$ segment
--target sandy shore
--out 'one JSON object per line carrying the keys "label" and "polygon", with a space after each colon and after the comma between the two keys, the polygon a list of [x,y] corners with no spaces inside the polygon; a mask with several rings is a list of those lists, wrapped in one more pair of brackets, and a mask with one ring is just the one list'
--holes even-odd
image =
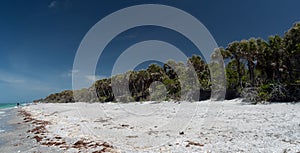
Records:
{"label": "sandy shore", "polygon": [[8,112],[8,119],[5,124],[6,124],[10,127],[4,132],[1,132],[0,135],[0,146],[1,153],[23,153],[40,152],[46,152],[44,153],[56,152],[61,151],[54,147],[50,147],[41,145],[32,137],[36,136],[32,133],[28,133],[27,131],[31,129],[35,126],[30,123],[27,123],[23,121],[24,116],[20,113],[21,109],[10,109]]}
{"label": "sandy shore", "polygon": [[300,152],[300,104],[282,103],[263,105],[251,105],[243,104],[239,99],[229,101],[217,102],[206,101],[194,103],[182,102],[178,103],[170,102],[163,102],[159,103],[151,102],[122,104],[112,103],[107,103],[103,104],[99,103],[43,104],[30,105],[22,108],[21,112],[23,115],[24,121],[31,124],[27,130],[31,141],[35,141],[37,145],[33,150],[40,151],[39,149],[53,149],[57,152],[76,152],[80,151],[85,152],[294,152]]}

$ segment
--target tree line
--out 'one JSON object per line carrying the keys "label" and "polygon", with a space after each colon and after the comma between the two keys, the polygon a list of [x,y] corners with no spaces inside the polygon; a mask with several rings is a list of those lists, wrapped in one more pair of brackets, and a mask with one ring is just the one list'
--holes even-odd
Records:
{"label": "tree line", "polygon": [[230,60],[226,67],[227,83],[227,88],[237,90],[238,94],[243,94],[240,96],[248,96],[244,94],[254,92],[250,97],[257,101],[299,101],[300,93],[299,85],[300,83],[300,23],[296,23],[282,36],[276,35],[268,37],[268,40],[264,40],[260,38],[251,38],[247,40],[236,41],[231,43],[225,48],[221,48],[223,57]]}
{"label": "tree line", "polygon": [[[295,101],[300,101],[300,22],[294,24],[283,36],[275,35],[269,37],[267,41],[260,38],[253,38],[232,42],[225,47],[217,48],[212,57],[218,53],[222,55],[225,61],[224,70],[226,77],[226,93],[225,98],[229,99],[241,97],[254,103],[268,101],[274,102]],[[186,74],[191,66],[195,70],[200,86],[200,98],[195,100],[202,100],[209,99],[213,88],[213,84],[211,69],[218,65],[222,67],[221,63],[216,62],[210,63],[205,63],[199,55],[194,55],[187,60],[187,63],[177,62],[170,60],[161,66],[152,63],[146,70],[133,71],[96,81],[90,88],[73,91],[68,90],[50,95],[44,99],[36,100],[43,102],[68,102],[81,101],[97,102],[120,101],[141,101],[152,100],[153,96],[157,100],[165,101],[172,100],[183,100],[180,93],[185,89],[192,90],[192,86],[188,86],[192,83],[188,75],[183,75],[185,82],[180,82],[178,73]],[[122,93],[118,89],[112,90],[112,80],[116,83],[122,83],[123,79],[127,79],[130,92],[130,96],[119,94],[117,98],[114,93],[118,92]],[[154,87],[150,87],[154,82],[158,83]],[[187,86],[181,90],[182,84],[186,84]],[[177,69],[176,73],[174,68]]]}

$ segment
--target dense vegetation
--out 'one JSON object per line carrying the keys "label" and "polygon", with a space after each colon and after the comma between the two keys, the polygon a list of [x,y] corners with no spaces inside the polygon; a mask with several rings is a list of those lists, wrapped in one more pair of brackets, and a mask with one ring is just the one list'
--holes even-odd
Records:
{"label": "dense vegetation", "polygon": [[237,42],[233,42],[224,49],[221,50],[224,57],[231,59],[226,68],[227,80],[227,89],[236,89],[238,93],[254,102],[259,101],[299,101],[300,99],[300,56],[300,23],[296,23],[293,27],[286,32],[283,37],[278,35],[272,36],[266,41],[259,38],[251,38],[248,40],[244,40]]}
{"label": "dense vegetation", "polygon": [[[236,41],[231,43],[225,48],[218,48],[226,62],[226,99],[241,97],[252,102],[275,101],[300,101],[300,23],[296,23],[293,27],[288,30],[282,37],[278,35],[270,36],[268,40],[264,40],[260,38],[251,38],[247,40]],[[195,55],[188,59],[188,63],[177,63],[171,60],[166,63],[161,67],[154,64],[150,65],[146,70],[132,71],[125,74],[114,76],[113,77],[96,81],[93,86],[87,89],[77,90],[74,96],[77,101],[103,102],[114,101],[136,101],[151,100],[150,93],[155,99],[166,100],[178,100],[183,98],[180,96],[181,89],[180,83],[187,84],[191,82],[179,82],[178,75],[170,65],[172,65],[180,69],[179,73],[184,73],[189,70],[184,65],[188,67],[193,66],[197,74],[198,79],[201,86],[200,93],[200,100],[209,99],[211,94],[212,82],[209,69],[213,66],[206,64],[199,56]],[[117,82],[126,79],[123,77],[128,77],[131,96],[120,96],[116,97],[113,93],[122,91],[112,91],[112,79]],[[73,91],[64,91],[60,93],[52,94],[46,98],[37,101],[48,102],[74,102]],[[150,85],[154,82],[158,83],[154,92]],[[165,92],[167,95],[160,95]],[[188,100],[189,96],[184,99]]]}

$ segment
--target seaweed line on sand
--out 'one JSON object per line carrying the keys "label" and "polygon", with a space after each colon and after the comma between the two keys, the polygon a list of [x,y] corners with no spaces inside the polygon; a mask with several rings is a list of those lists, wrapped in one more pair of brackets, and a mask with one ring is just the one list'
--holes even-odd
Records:
{"label": "seaweed line on sand", "polygon": [[27,133],[33,134],[33,136],[28,136],[26,137],[34,139],[41,145],[48,146],[53,146],[57,147],[66,151],[71,148],[76,149],[79,151],[87,151],[88,149],[94,153],[111,152],[117,152],[114,148],[113,146],[106,142],[99,142],[91,141],[83,139],[83,138],[79,140],[72,144],[68,143],[63,137],[59,136],[50,137],[46,134],[48,133],[46,126],[51,125],[51,123],[52,122],[35,119],[30,113],[22,109],[18,111],[23,117],[23,119],[25,123],[29,123],[31,124],[33,128],[28,130],[27,129]]}

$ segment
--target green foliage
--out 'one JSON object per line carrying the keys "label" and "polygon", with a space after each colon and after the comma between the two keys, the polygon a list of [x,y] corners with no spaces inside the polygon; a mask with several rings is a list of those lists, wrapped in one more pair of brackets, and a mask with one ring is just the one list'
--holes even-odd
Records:
{"label": "green foliage", "polygon": [[240,74],[242,75],[241,80],[239,85],[239,77],[237,65],[237,61],[235,60],[231,60],[227,65],[225,70],[226,72],[227,89],[238,89],[245,84],[247,80],[247,76],[245,75],[247,72],[243,63],[240,63]]}
{"label": "green foliage", "polygon": [[[300,68],[300,29],[300,23],[297,23],[285,33],[284,38],[278,35],[270,36],[267,42],[259,38],[258,39],[252,38],[248,40],[237,41],[230,44],[222,53],[224,57],[231,60],[226,68],[227,80],[227,88],[232,89],[240,87],[240,93],[244,92],[246,88],[251,89],[255,89],[261,101],[299,101],[298,92],[294,92],[299,88]],[[241,68],[242,63],[248,64],[244,74],[243,75]]]}
{"label": "green foliage", "polygon": [[[198,90],[205,91],[205,99],[210,97],[206,95],[212,90],[218,92],[225,91],[222,87],[226,84],[227,90],[231,91],[229,97],[234,97],[241,95],[253,102],[264,101],[300,101],[300,22],[293,25],[282,37],[278,35],[270,36],[267,41],[257,38],[251,38],[247,40],[236,41],[231,43],[225,48],[217,48],[211,56],[212,63],[208,64],[197,55],[194,55],[188,59],[187,63],[177,62],[173,60],[169,60],[161,67],[155,64],[151,64],[146,70],[133,71],[96,81],[90,88],[73,91],[68,90],[58,93],[52,94],[39,101],[46,102],[68,102],[81,101],[96,102],[119,101],[127,102],[132,101],[141,101],[154,99],[161,100],[177,100],[192,97],[193,91],[198,92]],[[122,88],[118,88],[112,91],[112,78],[116,86],[124,86],[124,80],[128,81],[130,96],[124,94]],[[223,65],[221,58],[222,55],[228,65]],[[200,83],[200,89],[196,89],[194,85]],[[154,82],[161,82],[156,86],[152,86]],[[193,71],[195,71],[197,76],[194,76]],[[196,81],[192,78],[199,78]],[[186,97],[181,97],[182,93]],[[226,74],[226,78],[222,77]],[[72,97],[76,95],[75,99]]]}
{"label": "green foliage", "polygon": [[159,82],[153,82],[150,87],[149,89],[150,91],[150,100],[153,101],[163,101],[167,100],[166,93],[167,93],[165,85]]}
{"label": "green foliage", "polygon": [[63,102],[65,103],[74,102],[73,93],[74,92],[70,90],[66,90],[64,91],[63,91],[59,93],[50,94],[49,96],[42,100],[43,102],[50,103],[59,103]]}
{"label": "green foliage", "polygon": [[280,83],[268,83],[270,84],[265,84],[260,86],[259,90],[259,94],[258,94],[261,99],[265,101],[285,101],[289,95],[289,92],[288,94],[286,86]]}
{"label": "green foliage", "polygon": [[258,89],[255,87],[245,87],[247,88],[243,88],[241,91],[241,96],[243,99],[243,101],[248,103],[255,104],[259,103],[261,100],[258,93]]}
{"label": "green foliage", "polygon": [[258,95],[262,101],[269,101],[272,95],[270,95],[270,93],[271,87],[270,89],[271,85],[272,84],[264,84],[260,86],[258,90]]}

